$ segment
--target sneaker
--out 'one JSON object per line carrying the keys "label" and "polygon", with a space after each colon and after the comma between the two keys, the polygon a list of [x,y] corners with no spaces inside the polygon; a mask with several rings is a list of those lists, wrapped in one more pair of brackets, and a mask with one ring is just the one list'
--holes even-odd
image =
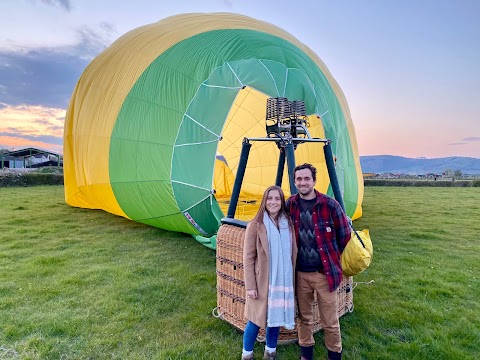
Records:
{"label": "sneaker", "polygon": [[254,358],[254,353],[249,354],[251,355],[244,355],[242,354],[241,360],[253,360]]}
{"label": "sneaker", "polygon": [[264,355],[263,359],[266,360],[276,360],[276,351],[275,351],[271,353],[266,350],[264,351]]}

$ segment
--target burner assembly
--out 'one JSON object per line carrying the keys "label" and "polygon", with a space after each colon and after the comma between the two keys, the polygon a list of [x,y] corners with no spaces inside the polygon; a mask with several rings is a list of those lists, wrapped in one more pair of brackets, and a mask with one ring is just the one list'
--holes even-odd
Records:
{"label": "burner assembly", "polygon": [[[286,97],[267,98],[266,117],[266,130],[267,138],[280,138],[286,140],[295,138],[299,139],[303,138],[312,139],[308,131],[308,119],[306,112],[305,102],[300,100],[290,101]],[[293,144],[295,148],[299,142],[299,140]]]}
{"label": "burner assembly", "polygon": [[245,137],[243,140],[241,153],[226,219],[234,219],[235,214],[241,188],[247,165],[247,163],[252,142],[259,141],[275,142],[279,150],[279,157],[276,178],[274,184],[278,186],[282,186],[283,175],[286,161],[287,165],[290,191],[292,195],[297,192],[294,182],[295,157],[294,153],[299,144],[310,142],[323,143],[323,148],[326,165],[335,198],[340,204],[345,209],[343,200],[335,170],[335,163],[331,146],[332,141],[328,139],[312,138],[308,130],[309,125],[305,102],[301,100],[289,101],[286,97],[267,98],[265,123],[266,121],[266,137],[258,138],[249,138]]}

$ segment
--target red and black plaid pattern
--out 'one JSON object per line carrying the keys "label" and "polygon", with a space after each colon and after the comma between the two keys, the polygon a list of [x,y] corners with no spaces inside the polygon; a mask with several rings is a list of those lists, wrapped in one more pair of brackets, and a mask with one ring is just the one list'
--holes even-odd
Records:
{"label": "red and black plaid pattern", "polygon": [[[340,256],[351,237],[351,229],[347,218],[338,202],[334,199],[315,190],[316,196],[316,201],[314,206],[312,215],[314,227],[314,232],[325,274],[329,284],[330,291],[334,291],[340,284],[342,279],[342,270],[340,260]],[[300,194],[296,194],[287,200],[286,208],[289,212],[293,222],[297,243],[299,238],[299,224],[301,212],[299,205]]]}

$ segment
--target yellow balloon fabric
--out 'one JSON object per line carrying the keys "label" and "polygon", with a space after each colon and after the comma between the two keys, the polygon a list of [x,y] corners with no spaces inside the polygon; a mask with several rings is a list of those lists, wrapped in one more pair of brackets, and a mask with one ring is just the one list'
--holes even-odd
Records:
{"label": "yellow balloon fabric", "polygon": [[341,263],[344,276],[353,276],[361,273],[368,268],[373,258],[373,247],[368,228],[357,232],[363,243],[363,245],[357,237],[354,231],[351,238],[341,256]]}

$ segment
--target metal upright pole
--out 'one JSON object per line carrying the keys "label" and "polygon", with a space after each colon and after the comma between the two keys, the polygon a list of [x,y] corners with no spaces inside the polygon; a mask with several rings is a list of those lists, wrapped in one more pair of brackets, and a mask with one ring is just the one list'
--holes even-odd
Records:
{"label": "metal upright pole", "polygon": [[326,163],[327,168],[331,184],[335,199],[338,201],[344,211],[345,211],[345,208],[342,195],[341,193],[339,184],[335,169],[335,164],[331,147],[331,142],[327,142],[324,147],[324,151]]}
{"label": "metal upright pole", "polygon": [[282,185],[283,174],[284,170],[285,162],[285,150],[284,148],[280,148],[280,152],[277,170],[276,180],[275,181],[275,185],[281,187]]}
{"label": "metal upright pole", "polygon": [[294,174],[295,164],[294,147],[293,142],[290,142],[286,145],[285,150],[288,169],[290,188],[290,194],[293,195],[297,193],[297,190],[294,183]]}
{"label": "metal upright pole", "polygon": [[227,218],[234,218],[236,209],[243,180],[245,172],[249,154],[252,145],[246,137],[243,141],[241,153],[236,175],[229,206],[227,214]]}

